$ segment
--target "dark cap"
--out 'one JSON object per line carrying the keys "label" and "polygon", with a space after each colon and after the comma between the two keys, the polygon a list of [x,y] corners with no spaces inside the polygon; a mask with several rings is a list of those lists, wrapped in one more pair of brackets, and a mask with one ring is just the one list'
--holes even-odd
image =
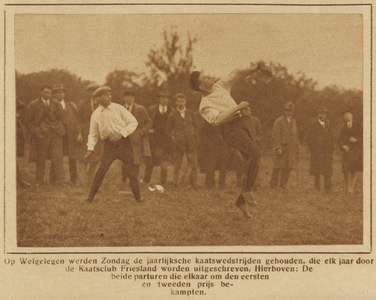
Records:
{"label": "dark cap", "polygon": [[293,111],[295,109],[295,105],[291,102],[290,102],[286,103],[286,104],[284,108],[284,110]]}
{"label": "dark cap", "polygon": [[59,91],[63,90],[64,91],[68,90],[63,86],[65,85],[61,84],[55,84],[54,86],[53,84],[52,91],[52,92]]}
{"label": "dark cap", "polygon": [[94,97],[98,97],[105,93],[110,92],[112,91],[110,87],[106,86],[101,86],[95,90],[93,94]]}
{"label": "dark cap", "polygon": [[96,83],[92,83],[88,85],[86,89],[88,91],[94,91],[100,86]]}
{"label": "dark cap", "polygon": [[170,98],[170,93],[167,91],[160,91],[162,92],[158,92],[157,95],[158,98]]}

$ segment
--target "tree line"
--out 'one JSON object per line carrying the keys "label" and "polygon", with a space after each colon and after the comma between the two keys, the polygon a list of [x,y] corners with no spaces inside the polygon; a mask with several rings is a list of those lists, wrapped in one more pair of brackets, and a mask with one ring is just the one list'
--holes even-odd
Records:
{"label": "tree line", "polygon": [[[363,92],[359,90],[345,90],[333,85],[319,90],[315,81],[304,74],[293,75],[288,71],[287,66],[271,62],[267,64],[273,72],[273,77],[269,78],[257,73],[248,78],[236,83],[233,88],[232,95],[237,102],[246,101],[250,102],[253,114],[259,118],[265,132],[265,144],[269,144],[273,123],[283,112],[284,105],[291,100],[296,106],[294,117],[296,118],[301,140],[305,141],[308,122],[316,116],[316,112],[319,107],[324,105],[330,112],[329,118],[331,122],[335,138],[337,137],[343,122],[343,114],[346,109],[352,109],[356,121],[363,123]],[[107,75],[105,84],[111,87],[113,91],[113,102],[120,102],[124,91],[131,89],[136,92],[138,103],[147,107],[156,103],[156,94],[162,90],[167,90],[173,95],[179,92],[185,93],[189,100],[186,107],[194,110],[198,110],[201,94],[191,90],[188,83],[189,76],[194,68],[194,45],[197,41],[196,37],[188,36],[187,42],[183,43],[175,27],[171,27],[164,31],[162,46],[153,48],[149,51],[146,61],[147,73],[138,73],[128,70],[114,70]],[[52,69],[35,73],[23,74],[16,72],[16,96],[26,105],[39,96],[39,87],[43,84],[50,84],[63,83],[67,89],[67,99],[77,104],[86,98],[86,88],[90,81],[82,79],[68,70],[58,69]]]}

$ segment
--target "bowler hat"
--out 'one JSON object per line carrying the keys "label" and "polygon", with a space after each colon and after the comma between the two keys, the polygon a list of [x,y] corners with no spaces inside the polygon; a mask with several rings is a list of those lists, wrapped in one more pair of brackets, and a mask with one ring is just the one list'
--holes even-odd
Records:
{"label": "bowler hat", "polygon": [[160,91],[162,92],[158,92],[157,95],[158,98],[170,98],[170,93],[167,91]]}
{"label": "bowler hat", "polygon": [[284,108],[284,110],[288,110],[291,111],[295,109],[295,105],[291,102],[290,102],[286,103],[286,104]]}
{"label": "bowler hat", "polygon": [[92,83],[88,85],[86,89],[88,91],[94,91],[100,86],[96,83]]}
{"label": "bowler hat", "polygon": [[323,113],[321,112],[328,113],[329,113],[328,109],[324,106],[320,106],[317,111],[317,113]]}
{"label": "bowler hat", "polygon": [[64,86],[63,84],[55,84],[54,86],[53,84],[52,91],[53,92],[62,90],[65,91],[67,90]]}
{"label": "bowler hat", "polygon": [[101,86],[95,90],[93,94],[94,97],[98,97],[105,93],[110,92],[112,91],[110,87],[106,86]]}

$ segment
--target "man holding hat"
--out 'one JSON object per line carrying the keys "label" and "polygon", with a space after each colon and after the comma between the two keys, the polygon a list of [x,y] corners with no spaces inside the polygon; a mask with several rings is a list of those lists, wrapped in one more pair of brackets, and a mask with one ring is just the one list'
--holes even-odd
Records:
{"label": "man holding hat", "polygon": [[54,166],[54,172],[56,176],[56,184],[64,184],[63,154],[62,141],[62,137],[65,132],[63,122],[64,113],[61,104],[56,100],[51,98],[52,88],[47,85],[43,85],[40,90],[40,97],[29,104],[28,109],[28,122],[31,128],[30,160],[36,161],[36,186],[44,185],[45,163],[49,155]]}
{"label": "man holding hat", "polygon": [[104,148],[102,157],[99,168],[95,175],[90,193],[87,202],[92,202],[99,188],[106,173],[115,159],[120,159],[125,167],[130,181],[131,189],[137,202],[142,202],[139,191],[138,181],[135,173],[133,151],[129,135],[135,131],[138,125],[137,121],[131,113],[121,105],[116,103],[111,103],[111,88],[107,86],[102,86],[95,90],[93,95],[98,101],[99,106],[94,112],[91,117],[90,127],[90,131],[88,139],[88,149],[85,155],[85,160],[89,159],[99,138],[104,140]]}
{"label": "man holding hat", "polygon": [[273,169],[270,184],[270,188],[280,187],[286,190],[291,170],[297,166],[298,152],[298,138],[296,122],[294,118],[292,117],[294,112],[295,106],[292,102],[287,102],[284,108],[284,115],[276,119],[272,132],[272,139],[274,156],[273,163]]}
{"label": "man holding hat", "polygon": [[316,189],[320,190],[320,176],[324,175],[324,187],[326,191],[331,191],[332,187],[331,179],[333,166],[333,158],[334,144],[329,121],[327,117],[329,112],[326,107],[320,107],[317,111],[318,117],[310,123],[307,134],[307,142],[311,153],[310,168],[310,175],[313,175],[315,179],[314,184]]}
{"label": "man holding hat", "polygon": [[[77,185],[77,160],[79,157],[79,144],[77,139],[79,132],[79,128],[77,114],[77,108],[75,104],[65,99],[66,93],[66,89],[63,84],[55,84],[52,88],[52,97],[58,101],[61,105],[63,109],[63,122],[65,130],[65,134],[63,136],[63,155],[68,156],[69,164],[69,168],[70,180],[73,185]],[[53,182],[57,179],[51,171],[50,182]],[[51,164],[51,170],[55,169],[54,168],[54,164]]]}
{"label": "man holding hat", "polygon": [[151,177],[154,165],[160,165],[161,167],[160,183],[163,185],[167,182],[167,172],[168,164],[170,156],[171,148],[171,141],[166,131],[166,127],[169,115],[174,111],[169,104],[170,95],[167,91],[162,91],[157,94],[159,104],[152,106],[148,108],[148,112],[153,124],[149,136],[151,151],[151,159],[147,162],[145,171],[144,182],[149,184]]}
{"label": "man holding hat", "polygon": [[95,100],[93,94],[95,90],[100,86],[95,83],[91,83],[86,87],[87,93],[87,98],[80,103],[78,107],[78,111],[79,133],[77,139],[79,143],[79,159],[78,161],[80,177],[85,182],[91,184],[96,171],[97,171],[102,155],[104,142],[100,138],[95,146],[93,153],[87,161],[83,159],[86,153],[87,149],[88,137],[90,129],[90,120],[92,114],[98,106],[98,104]]}

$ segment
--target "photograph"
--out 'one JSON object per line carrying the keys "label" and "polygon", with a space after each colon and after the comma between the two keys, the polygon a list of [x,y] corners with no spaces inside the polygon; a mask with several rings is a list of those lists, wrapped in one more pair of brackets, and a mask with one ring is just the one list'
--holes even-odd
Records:
{"label": "photograph", "polygon": [[354,245],[363,243],[363,22],[360,14],[218,14],[138,15],[52,15],[16,14],[14,18],[14,38],[17,121],[17,247],[114,247],[278,245]]}
{"label": "photograph", "polygon": [[103,3],[95,0],[90,3],[40,1],[36,3],[12,2],[2,4],[3,48],[2,97],[2,182],[0,284],[4,299],[166,299],[178,297],[216,299],[375,299],[376,259],[374,252],[373,160],[373,28],[373,4],[359,1],[352,3],[244,3],[204,2],[188,4],[178,3]]}

